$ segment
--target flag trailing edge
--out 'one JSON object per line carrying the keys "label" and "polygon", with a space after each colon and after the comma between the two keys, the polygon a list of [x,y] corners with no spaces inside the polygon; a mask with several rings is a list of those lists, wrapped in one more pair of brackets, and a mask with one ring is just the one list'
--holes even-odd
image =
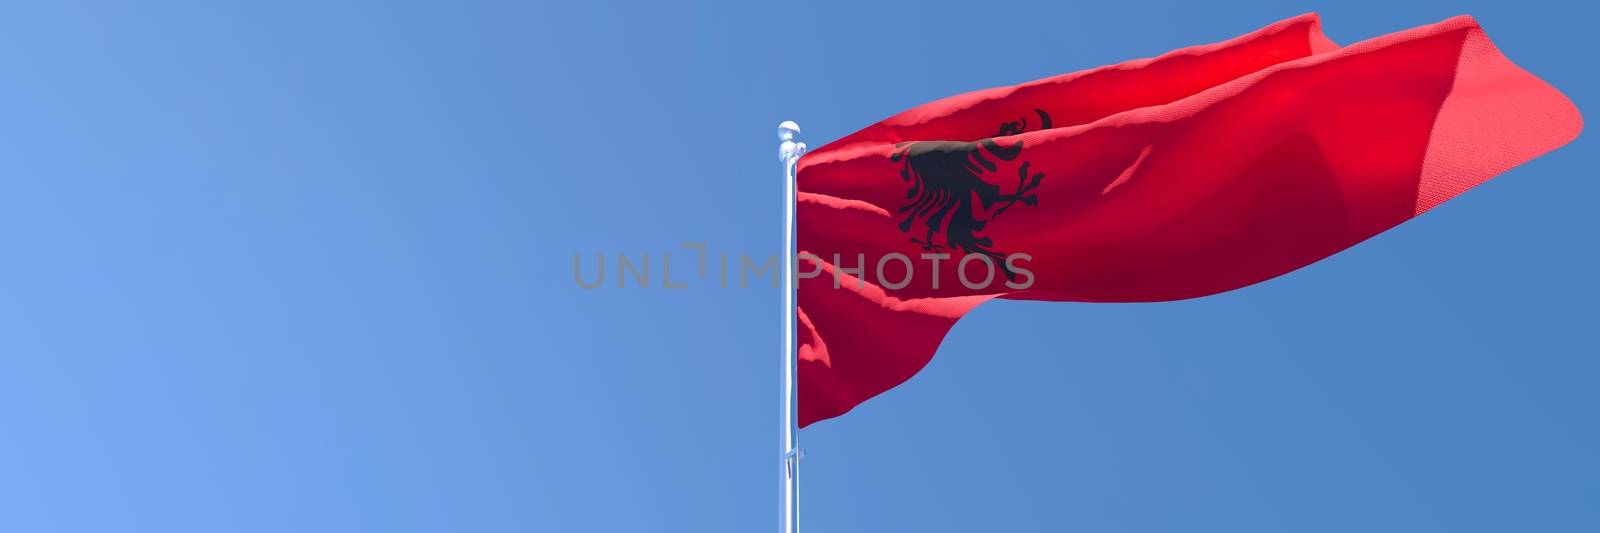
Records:
{"label": "flag trailing edge", "polygon": [[[1322,35],[1319,17],[1307,13],[1228,41],[1181,49],[1161,56],[955,96],[913,108],[815,150],[799,160],[796,212],[802,278],[797,285],[799,426],[842,414],[916,374],[931,358],[946,332],[964,313],[992,298],[1093,302],[1143,302],[1194,298],[1247,286],[1313,263],[1420,214],[1490,178],[1574,139],[1582,128],[1581,115],[1565,96],[1505,58],[1471,17],[1463,16],[1341,47]],[[975,287],[965,284],[966,255],[988,260],[993,283]],[[898,254],[917,261],[890,263],[888,276],[878,258]],[[923,256],[950,255],[942,270]],[[1006,261],[1026,254],[1026,268]]]}

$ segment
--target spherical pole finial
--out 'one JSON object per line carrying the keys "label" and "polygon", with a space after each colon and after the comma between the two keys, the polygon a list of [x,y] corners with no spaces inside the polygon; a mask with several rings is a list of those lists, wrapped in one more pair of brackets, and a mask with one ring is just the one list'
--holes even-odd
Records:
{"label": "spherical pole finial", "polygon": [[781,161],[788,165],[793,165],[806,150],[806,144],[798,141],[797,137],[800,131],[798,124],[792,121],[783,121],[778,128],[778,135],[780,142],[779,156]]}

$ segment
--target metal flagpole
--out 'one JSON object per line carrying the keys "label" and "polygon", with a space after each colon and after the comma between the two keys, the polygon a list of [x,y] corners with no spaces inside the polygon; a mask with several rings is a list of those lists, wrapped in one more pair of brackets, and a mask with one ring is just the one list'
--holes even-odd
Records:
{"label": "metal flagpole", "polygon": [[799,127],[794,121],[783,121],[778,128],[780,146],[779,155],[785,171],[784,246],[782,254],[783,319],[782,380],[781,418],[783,424],[781,454],[782,533],[799,533],[799,464],[798,429],[795,424],[796,348],[794,330],[796,323],[795,282],[795,202],[797,161],[806,152],[806,144],[797,140]]}

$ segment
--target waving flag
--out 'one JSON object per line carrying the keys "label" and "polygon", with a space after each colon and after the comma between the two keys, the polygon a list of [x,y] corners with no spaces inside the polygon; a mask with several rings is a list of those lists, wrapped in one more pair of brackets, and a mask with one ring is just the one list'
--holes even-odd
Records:
{"label": "waving flag", "polygon": [[1093,302],[1147,302],[1202,297],[1270,279],[1334,254],[1430,209],[1489,178],[1573,140],[1582,128],[1579,112],[1562,94],[1506,59],[1471,17],[1459,17],[1340,48],[1321,34],[1317,16],[1305,14],[1225,42],[1179,50],[1157,57],[955,96],[908,110],[807,154],[799,161],[796,202],[799,287],[798,409],[801,426],[839,415],[910,378],[930,360],[947,330],[966,312],[992,298]]}

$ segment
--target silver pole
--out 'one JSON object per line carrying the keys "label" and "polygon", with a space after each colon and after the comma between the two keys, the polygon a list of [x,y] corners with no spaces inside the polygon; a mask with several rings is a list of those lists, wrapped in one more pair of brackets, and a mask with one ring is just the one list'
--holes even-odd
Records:
{"label": "silver pole", "polygon": [[795,383],[796,347],[794,333],[796,322],[794,277],[795,259],[795,203],[797,162],[806,150],[806,144],[797,140],[800,128],[794,121],[784,121],[779,125],[780,159],[784,166],[785,177],[784,210],[784,246],[782,254],[783,316],[782,383],[781,416],[783,425],[781,450],[782,510],[782,533],[799,533],[799,463],[798,432],[795,423]]}

